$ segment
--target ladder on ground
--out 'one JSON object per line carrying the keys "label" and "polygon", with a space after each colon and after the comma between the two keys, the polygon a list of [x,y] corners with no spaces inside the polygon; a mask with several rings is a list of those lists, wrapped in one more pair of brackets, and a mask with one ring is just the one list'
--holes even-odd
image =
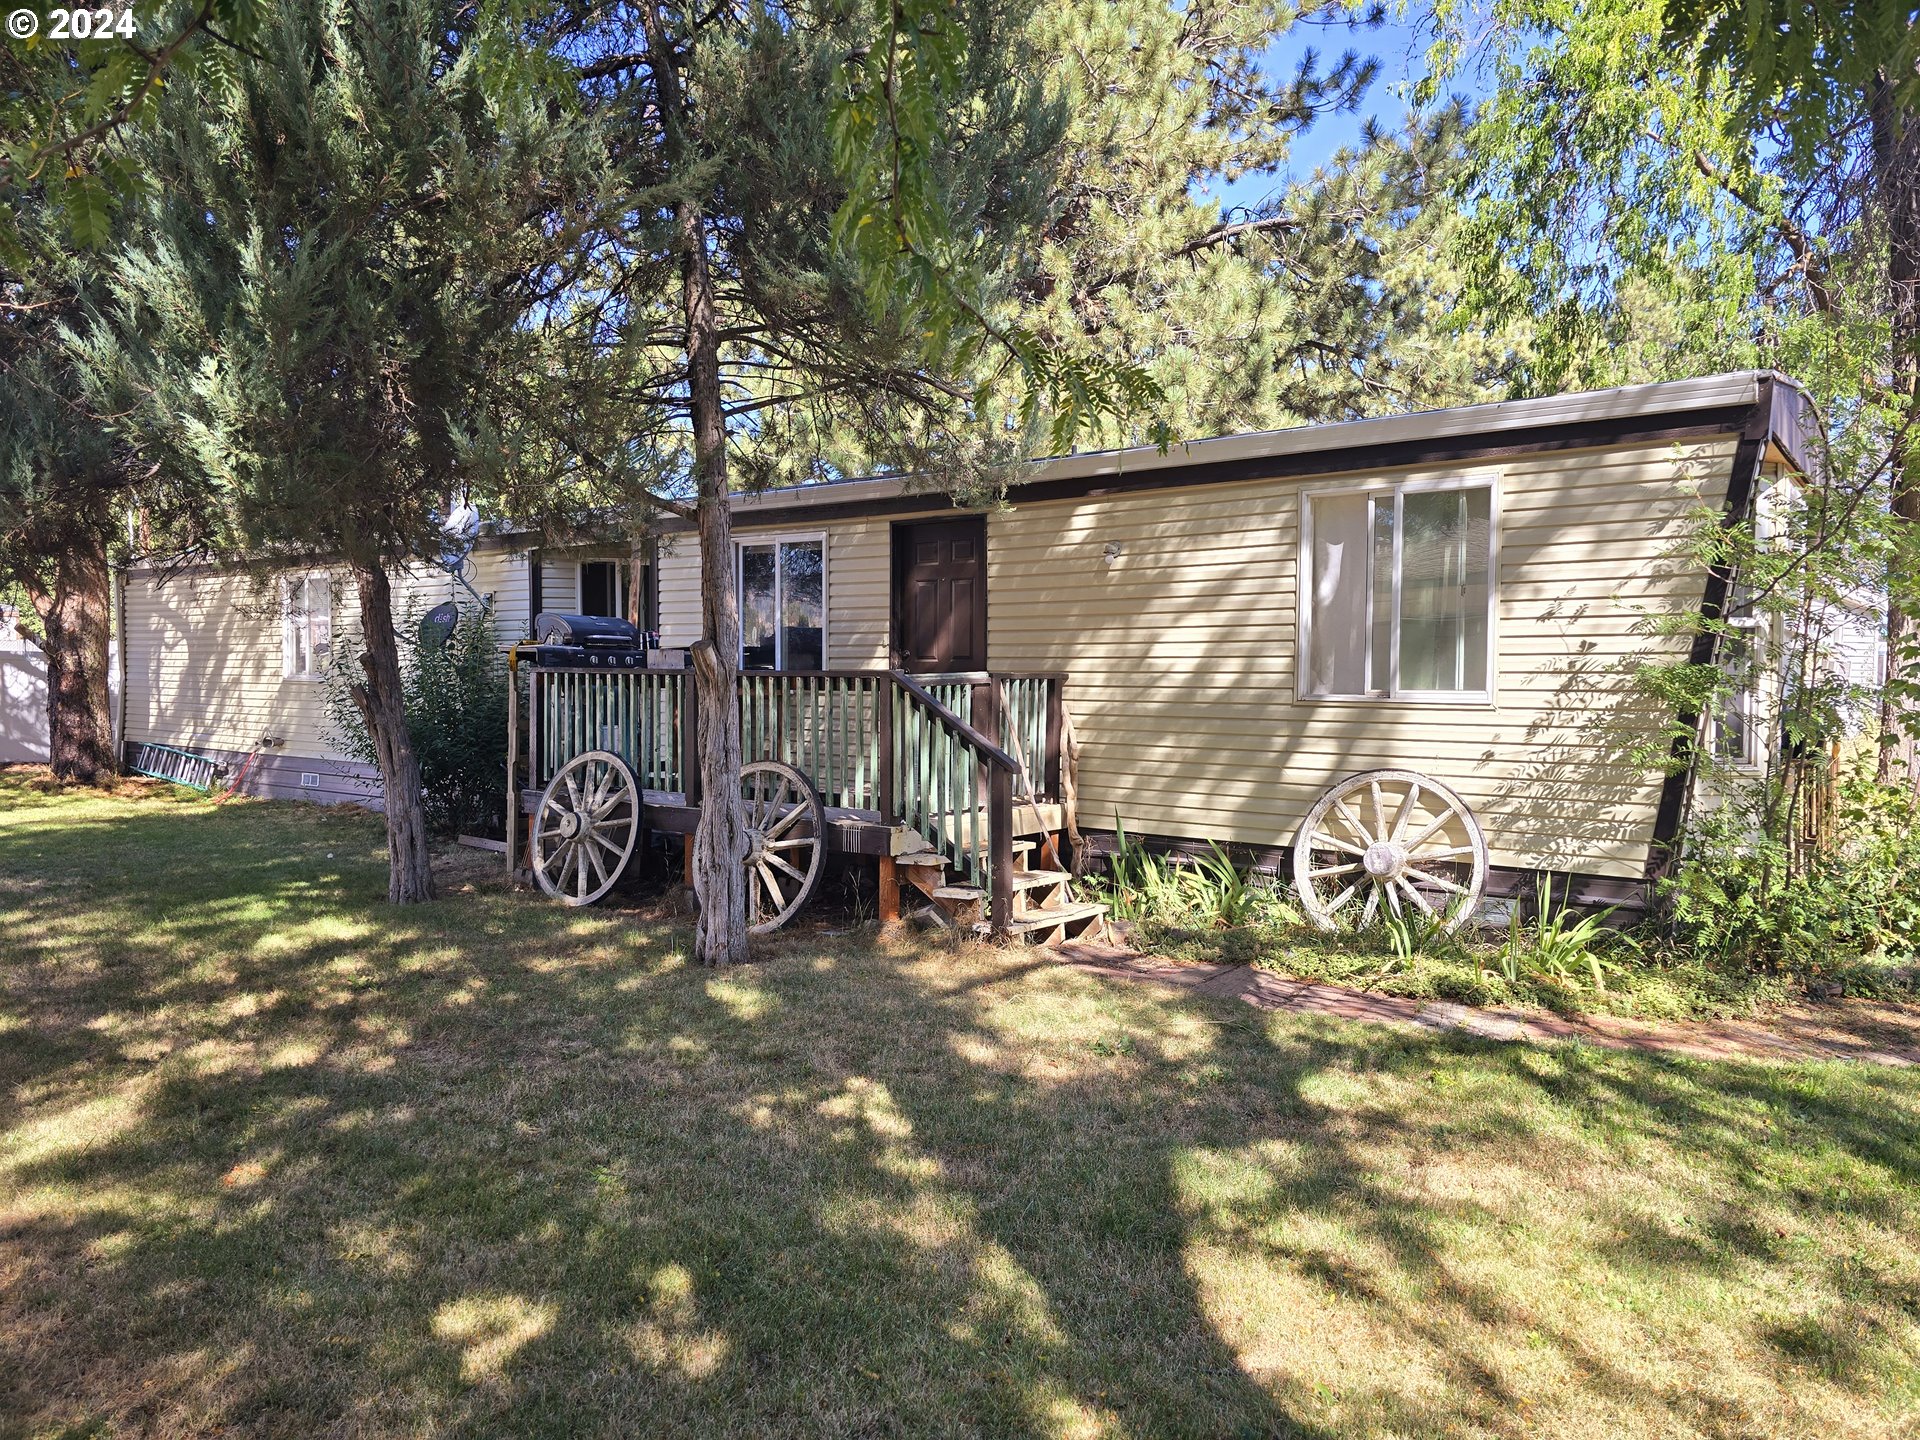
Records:
{"label": "ladder on ground", "polygon": [[133,773],[170,782],[205,794],[210,792],[216,782],[221,766],[213,758],[162,744],[142,743],[135,747],[129,768]]}

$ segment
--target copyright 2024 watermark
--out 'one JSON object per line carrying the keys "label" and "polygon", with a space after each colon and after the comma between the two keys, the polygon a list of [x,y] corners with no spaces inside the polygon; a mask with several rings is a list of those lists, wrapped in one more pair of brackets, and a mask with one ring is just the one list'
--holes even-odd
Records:
{"label": "copyright 2024 watermark", "polygon": [[54,42],[91,40],[132,39],[137,32],[137,21],[131,5],[120,7],[73,8],[58,7],[48,10],[44,18],[32,8],[15,8],[8,13],[6,24],[7,35],[14,40],[28,40],[40,33],[44,24],[47,39]]}

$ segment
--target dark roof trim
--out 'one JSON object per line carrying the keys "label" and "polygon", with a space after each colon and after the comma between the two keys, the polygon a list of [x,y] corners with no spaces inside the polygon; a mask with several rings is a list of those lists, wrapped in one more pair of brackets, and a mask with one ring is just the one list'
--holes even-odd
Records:
{"label": "dark roof trim", "polygon": [[[1697,440],[1740,433],[1758,408],[1752,403],[1671,414],[1654,425],[1643,415],[1547,425],[1489,435],[1438,437],[1209,462],[1136,471],[1017,482],[1008,491],[1009,500],[1021,504],[1268,479],[1298,479],[1426,465],[1484,461],[1560,451]],[[828,521],[963,509],[942,493],[895,495],[784,507],[772,505],[735,510],[735,529],[804,526]],[[690,521],[673,520],[662,525],[662,533],[686,533],[694,528]]]}
{"label": "dark roof trim", "polygon": [[1762,377],[1758,407],[1768,409],[1768,439],[1781,453],[1795,472],[1804,475],[1813,474],[1815,461],[1810,448],[1810,439],[1819,425],[1811,400],[1790,378],[1775,375]]}
{"label": "dark roof trim", "polygon": [[[1751,506],[1770,443],[1778,446],[1798,471],[1806,472],[1801,420],[1808,407],[1804,394],[1789,381],[1764,375],[1757,398],[1739,433],[1720,525],[1728,531],[1744,522]],[[1647,865],[1647,879],[1656,881],[1671,875],[1679,860],[1688,798],[1695,777],[1701,713],[1682,711],[1676,715],[1676,732],[1671,751],[1673,766],[1662,783]],[[1734,578],[1732,567],[1717,562],[1708,569],[1700,613],[1704,622],[1724,619]],[[1693,637],[1688,663],[1698,666],[1714,663],[1718,635],[1708,627]],[[1782,439],[1783,416],[1788,427]]]}

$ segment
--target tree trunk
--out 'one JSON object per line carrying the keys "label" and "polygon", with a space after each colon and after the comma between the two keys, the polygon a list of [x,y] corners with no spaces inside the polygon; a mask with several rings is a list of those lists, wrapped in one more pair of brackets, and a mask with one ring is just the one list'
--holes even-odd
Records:
{"label": "tree trunk", "polygon": [[51,594],[30,585],[29,592],[43,629],[48,675],[50,764],[56,780],[103,786],[117,773],[110,694],[111,578],[103,537],[82,526],[56,560]]}
{"label": "tree trunk", "polygon": [[1896,549],[1889,567],[1888,676],[1882,702],[1882,747],[1879,766],[1880,779],[1920,794],[1920,741],[1914,687],[1920,684],[1920,434],[1915,433],[1920,421],[1920,117],[1895,108],[1891,81],[1883,74],[1873,101],[1874,184],[1886,229],[1891,341],[1891,388],[1898,414],[1893,438],[1891,510],[1896,522]]}
{"label": "tree trunk", "polygon": [[739,629],[722,405],[712,291],[697,208],[683,202],[682,235],[692,226],[683,267],[690,368],[690,402],[698,485],[697,519],[701,556],[702,641],[694,653],[698,686],[701,804],[695,850],[695,888],[701,902],[695,953],[703,963],[724,966],[747,958],[746,840],[740,783],[741,745],[736,686]]}
{"label": "tree trunk", "polygon": [[360,660],[366,679],[350,688],[350,694],[363,719],[374,748],[384,790],[384,811],[390,869],[389,900],[397,905],[431,900],[434,894],[419,762],[413,747],[406,713],[389,579],[381,565],[354,566],[359,598],[363,647]]}
{"label": "tree trunk", "polygon": [[[675,219],[681,253],[686,354],[701,560],[702,640],[694,649],[699,725],[700,815],[694,845],[694,885],[700,904],[694,952],[702,964],[725,965],[744,961],[747,952],[746,835],[740,785],[741,749],[736,686],[739,634],[715,297],[709,266],[702,207],[688,196],[676,202]],[[694,159],[686,134],[674,43],[658,6],[649,2],[642,12],[670,172],[679,177]]]}

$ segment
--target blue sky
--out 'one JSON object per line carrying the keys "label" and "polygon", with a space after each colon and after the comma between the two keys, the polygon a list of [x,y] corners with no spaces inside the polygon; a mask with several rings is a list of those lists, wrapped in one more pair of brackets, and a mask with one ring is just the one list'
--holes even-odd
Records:
{"label": "blue sky", "polygon": [[[1264,62],[1274,73],[1291,73],[1309,49],[1316,51],[1324,74],[1348,48],[1379,58],[1381,70],[1356,112],[1323,116],[1294,141],[1287,174],[1278,176],[1251,176],[1210,189],[1225,208],[1254,205],[1271,192],[1284,189],[1290,181],[1306,179],[1342,147],[1357,144],[1363,122],[1371,117],[1384,127],[1398,127],[1410,107],[1413,86],[1426,75],[1426,38],[1404,21],[1394,20],[1372,29],[1353,29],[1338,25],[1298,24],[1269,48]],[[1462,74],[1448,89],[1474,99],[1482,93],[1471,75]]]}

